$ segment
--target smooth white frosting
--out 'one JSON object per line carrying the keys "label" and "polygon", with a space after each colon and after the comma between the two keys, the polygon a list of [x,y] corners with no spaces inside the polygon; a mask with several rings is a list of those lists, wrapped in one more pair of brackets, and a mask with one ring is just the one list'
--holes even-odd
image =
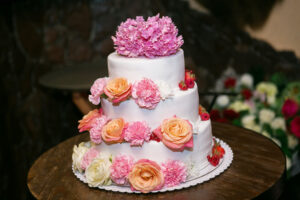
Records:
{"label": "smooth white frosting", "polygon": [[118,118],[122,117],[125,121],[129,122],[138,121],[146,121],[149,126],[153,129],[157,128],[162,122],[165,119],[171,118],[175,115],[180,118],[188,120],[192,123],[196,123],[199,118],[198,109],[199,104],[199,100],[197,88],[196,83],[194,88],[184,91],[177,89],[174,93],[174,97],[166,99],[159,102],[155,109],[152,110],[144,108],[139,107],[133,99],[129,99],[117,105],[113,105],[111,102],[106,99],[101,98],[101,103],[104,113],[107,117],[111,119]]}
{"label": "smooth white frosting", "polygon": [[146,142],[141,146],[132,146],[128,143],[111,144],[107,144],[103,142],[95,147],[101,152],[105,152],[110,153],[115,156],[121,154],[129,155],[133,156],[136,160],[146,158],[155,161],[159,163],[164,162],[170,159],[173,160],[179,160],[184,162],[188,165],[196,165],[198,170],[201,166],[205,167],[208,163],[207,159],[207,155],[211,153],[212,143],[211,124],[210,119],[206,121],[202,121],[199,126],[200,133],[196,135],[193,135],[194,145],[193,150],[185,150],[181,152],[175,152],[165,146],[162,142],[158,142],[154,141]]}
{"label": "smooth white frosting", "polygon": [[177,87],[180,81],[184,80],[185,69],[184,62],[184,54],[182,48],[175,54],[170,56],[154,58],[151,59],[142,57],[132,58],[125,57],[120,55],[115,52],[110,54],[108,57],[108,69],[109,77],[112,78],[122,77],[126,78],[131,81],[139,80],[145,77],[150,79],[154,81],[166,81],[172,88]]}

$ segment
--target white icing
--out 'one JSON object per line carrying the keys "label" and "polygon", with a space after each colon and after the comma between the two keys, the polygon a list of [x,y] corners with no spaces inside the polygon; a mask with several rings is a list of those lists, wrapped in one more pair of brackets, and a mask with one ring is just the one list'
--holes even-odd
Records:
{"label": "white icing", "polygon": [[184,64],[184,57],[183,50],[181,49],[175,54],[170,56],[154,58],[151,59],[142,57],[134,58],[130,58],[120,55],[115,52],[110,54],[108,57],[108,70],[110,78],[124,77],[131,81],[139,80],[145,77],[155,81],[159,80],[168,82],[169,85],[174,88],[178,85],[180,81],[184,80],[185,69]]}
{"label": "white icing", "polygon": [[156,86],[157,85],[160,92],[161,99],[164,100],[168,98],[171,98],[174,94],[173,88],[171,88],[167,82],[163,81],[155,81]]}
{"label": "white icing", "polygon": [[193,136],[194,147],[192,151],[188,150],[185,150],[181,152],[175,152],[170,149],[161,142],[152,141],[146,142],[141,146],[132,146],[128,143],[114,144],[107,144],[103,142],[95,147],[101,152],[105,152],[110,153],[115,156],[121,153],[127,155],[133,156],[136,160],[140,159],[145,158],[155,161],[159,163],[164,162],[170,159],[173,160],[178,160],[182,161],[186,163],[191,163],[191,162],[195,165],[198,170],[203,167],[204,167],[208,164],[207,157],[211,152],[212,144],[211,124],[210,119],[206,121],[201,121],[199,127],[199,134]]}
{"label": "white icing", "polygon": [[174,91],[174,96],[170,99],[166,99],[165,101],[161,101],[157,104],[156,108],[152,110],[144,108],[140,108],[133,99],[126,100],[117,105],[113,105],[111,102],[106,99],[101,98],[101,103],[104,113],[107,117],[111,119],[118,118],[122,117],[125,121],[129,122],[138,121],[146,121],[152,130],[153,129],[157,128],[162,122],[165,119],[173,117],[175,115],[180,118],[188,120],[192,123],[196,123],[199,119],[198,108],[199,104],[199,100],[197,88],[195,84],[194,88],[184,91],[179,90]]}

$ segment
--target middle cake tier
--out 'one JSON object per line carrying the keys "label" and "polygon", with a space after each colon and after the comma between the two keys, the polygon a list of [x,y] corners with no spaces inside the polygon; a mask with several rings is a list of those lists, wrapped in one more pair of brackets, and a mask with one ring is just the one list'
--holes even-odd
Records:
{"label": "middle cake tier", "polygon": [[156,109],[148,109],[139,107],[136,103],[134,99],[129,99],[118,104],[117,105],[113,104],[107,99],[101,98],[101,105],[104,113],[107,117],[111,119],[118,118],[122,118],[128,122],[139,121],[146,121],[152,130],[153,129],[157,128],[162,122],[165,119],[171,118],[175,115],[180,118],[188,120],[193,126],[195,131],[197,124],[201,122],[198,111],[199,101],[197,86],[195,84],[194,88],[188,89],[190,90],[183,91],[178,88],[175,90],[173,95],[170,99],[161,100],[155,108]]}

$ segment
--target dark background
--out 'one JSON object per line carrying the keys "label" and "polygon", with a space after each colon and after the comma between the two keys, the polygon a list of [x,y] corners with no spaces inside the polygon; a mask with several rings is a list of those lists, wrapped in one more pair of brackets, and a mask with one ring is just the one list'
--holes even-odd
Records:
{"label": "dark background", "polygon": [[38,82],[39,78],[48,72],[81,63],[88,63],[99,57],[106,59],[107,55],[113,51],[113,45],[110,37],[114,34],[118,25],[129,17],[134,18],[138,15],[149,16],[158,14],[170,16],[177,26],[185,41],[183,48],[185,52],[186,66],[197,73],[199,90],[204,91],[214,87],[215,81],[229,64],[239,73],[252,72],[257,75],[256,80],[262,80],[268,77],[271,73],[280,71],[288,76],[289,80],[299,80],[300,63],[293,52],[284,51],[280,52],[274,50],[269,44],[252,38],[240,29],[247,24],[256,28],[262,26],[277,0],[259,1],[235,1],[199,0],[210,9],[215,17],[190,9],[188,3],[184,1],[167,0],[163,1],[155,0],[93,0],[89,1],[43,0],[20,0],[18,1],[0,1],[0,72],[1,76],[0,89],[1,108],[0,123],[1,128],[0,179],[0,199],[32,199],[26,184],[27,173],[36,158],[48,149],[64,140],[77,134],[77,122],[82,116],[71,100],[70,92],[51,89],[41,87]]}

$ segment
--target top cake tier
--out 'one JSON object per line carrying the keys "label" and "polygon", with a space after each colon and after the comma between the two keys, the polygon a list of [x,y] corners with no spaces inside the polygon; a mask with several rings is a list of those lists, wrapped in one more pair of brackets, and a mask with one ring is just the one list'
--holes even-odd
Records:
{"label": "top cake tier", "polygon": [[150,59],[143,57],[131,58],[120,55],[115,52],[110,54],[108,57],[108,70],[110,78],[124,77],[128,79],[128,81],[132,82],[144,78],[148,78],[154,81],[164,81],[168,83],[172,87],[178,87],[178,83],[184,79],[185,68],[184,63],[184,54],[182,49],[179,49],[177,53],[169,56],[159,57]]}

